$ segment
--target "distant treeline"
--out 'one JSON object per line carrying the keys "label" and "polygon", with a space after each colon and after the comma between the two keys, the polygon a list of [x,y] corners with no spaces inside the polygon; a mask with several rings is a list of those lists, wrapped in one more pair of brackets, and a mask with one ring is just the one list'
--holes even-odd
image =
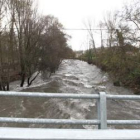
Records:
{"label": "distant treeline", "polygon": [[[58,68],[61,62],[65,58],[70,58],[74,56],[72,49],[68,46],[67,41],[70,37],[62,31],[63,26],[58,20],[58,19],[52,16],[43,16],[38,14],[37,7],[33,0],[0,0],[0,90],[9,90],[9,85],[10,81],[15,80],[20,78],[21,82],[20,86],[22,87],[25,82],[26,77],[28,86],[30,86],[35,78],[37,77],[39,73],[46,70],[52,73]],[[34,77],[30,78],[35,72],[39,72]]]}
{"label": "distant treeline", "polygon": [[[95,64],[101,68],[103,70],[109,72],[112,77],[114,81],[114,85],[116,85],[120,86],[120,85],[132,87],[135,91],[135,93],[140,93],[140,40],[140,1],[136,0],[132,2],[134,3],[124,5],[122,9],[122,11],[118,11],[113,14],[112,13],[108,13],[108,14],[99,24],[101,36],[101,46],[102,47],[98,48],[94,45],[96,44],[94,38],[94,31],[90,30],[91,28],[91,23],[88,23],[89,28],[90,44],[89,49],[82,55],[78,58],[84,60],[91,64],[91,63]],[[103,28],[107,30],[106,34],[103,34]],[[106,40],[102,39],[106,37]]]}

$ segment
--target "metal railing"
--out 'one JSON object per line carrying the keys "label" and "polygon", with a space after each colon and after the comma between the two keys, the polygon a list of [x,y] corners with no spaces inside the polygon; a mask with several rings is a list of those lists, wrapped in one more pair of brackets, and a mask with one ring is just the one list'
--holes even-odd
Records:
{"label": "metal railing", "polygon": [[98,94],[69,94],[59,93],[61,94],[55,93],[39,93],[21,92],[2,92],[1,90],[0,94],[0,98],[1,96],[16,97],[27,97],[52,98],[61,98],[65,99],[69,98],[76,99],[96,99],[97,101],[97,113],[98,118],[95,120],[77,120],[59,119],[45,119],[27,118],[14,118],[4,117],[0,117],[0,122],[3,123],[24,123],[43,124],[60,124],[65,125],[63,124],[82,125],[98,125],[98,128],[101,129],[107,129],[107,125],[121,125],[119,124],[126,125],[140,125],[140,120],[107,120],[107,99],[110,100],[110,99],[121,100],[140,100],[140,96],[132,95],[106,95],[106,93],[105,92],[101,92]]}

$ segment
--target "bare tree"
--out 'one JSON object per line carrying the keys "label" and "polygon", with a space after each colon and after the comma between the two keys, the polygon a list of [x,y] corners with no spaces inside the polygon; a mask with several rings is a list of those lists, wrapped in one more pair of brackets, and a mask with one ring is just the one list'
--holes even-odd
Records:
{"label": "bare tree", "polygon": [[123,22],[127,22],[127,23],[132,30],[131,31],[130,33],[129,31],[129,37],[128,37],[131,42],[131,43],[135,43],[137,44],[140,40],[139,33],[140,35],[140,2],[139,0],[135,0],[129,4],[125,4],[122,12],[121,13],[121,17]]}
{"label": "bare tree", "polygon": [[[4,27],[4,30],[2,26],[3,20],[4,18],[7,10],[5,5],[5,1],[1,0],[0,1],[0,90],[6,90],[5,86],[7,86],[7,90],[9,90],[9,82],[8,84],[9,75],[8,77],[9,71],[6,70],[9,70],[8,66],[7,69],[5,69],[4,64],[6,60],[4,57],[4,50],[3,52],[4,47],[2,45],[2,35],[5,29]],[[6,71],[6,76],[7,75],[6,77],[3,75]]]}
{"label": "bare tree", "polygon": [[103,49],[104,48],[103,39],[103,31],[104,23],[102,22],[100,22],[99,25],[101,36],[101,48]]}
{"label": "bare tree", "polygon": [[124,7],[123,14],[122,15],[124,19],[128,22],[129,21],[133,23],[137,28],[138,29],[140,30],[140,17],[139,19],[140,15],[140,1],[139,0],[135,0],[134,2],[128,5],[127,3]]}
{"label": "bare tree", "polygon": [[88,33],[90,37],[90,41],[92,42],[92,46],[94,50],[95,58],[97,54],[96,47],[94,37],[93,29],[92,25],[93,26],[91,21],[87,20],[89,21],[86,23],[85,22],[85,27],[88,29]]}
{"label": "bare tree", "polygon": [[[13,80],[17,76],[19,71],[21,81],[20,85],[22,88],[27,78],[27,84],[29,87],[37,77],[41,71],[45,70],[49,70],[51,73],[55,71],[61,63],[62,59],[66,57],[66,52],[72,54],[72,50],[68,48],[67,42],[68,36],[62,31],[63,27],[61,23],[58,20],[58,19],[52,16],[48,16],[46,17],[38,15],[37,7],[35,7],[34,0],[0,0],[0,90],[9,90],[9,82]],[[1,26],[5,23],[4,28]]]}
{"label": "bare tree", "polygon": [[106,16],[104,18],[104,25],[107,29],[108,33],[108,46],[111,47],[112,47],[115,33],[115,30],[117,26],[116,27],[117,22],[117,18],[115,14],[113,12],[113,14],[109,12],[108,12]]}
{"label": "bare tree", "polygon": [[[17,36],[18,47],[19,53],[20,67],[21,71],[20,75],[21,73],[21,82],[20,86],[22,87],[24,84],[25,79],[26,75],[26,61],[27,51],[26,51],[29,45],[30,40],[29,33],[30,35],[30,31],[29,27],[30,29],[29,23],[31,19],[32,15],[32,9],[33,1],[31,0],[24,0],[26,1],[18,0],[15,0],[11,1],[10,5],[12,5],[11,13],[12,12],[14,16],[13,20],[14,18],[14,24],[16,28]],[[12,25],[13,27],[13,24]]]}

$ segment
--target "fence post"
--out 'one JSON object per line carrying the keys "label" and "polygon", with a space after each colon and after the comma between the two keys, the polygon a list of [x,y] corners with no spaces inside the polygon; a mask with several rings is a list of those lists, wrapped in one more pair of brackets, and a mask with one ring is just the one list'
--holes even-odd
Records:
{"label": "fence post", "polygon": [[107,129],[107,112],[106,97],[106,93],[105,92],[101,92],[99,93],[100,97],[97,101],[97,110],[98,120],[100,120],[100,126],[99,124],[98,129]]}

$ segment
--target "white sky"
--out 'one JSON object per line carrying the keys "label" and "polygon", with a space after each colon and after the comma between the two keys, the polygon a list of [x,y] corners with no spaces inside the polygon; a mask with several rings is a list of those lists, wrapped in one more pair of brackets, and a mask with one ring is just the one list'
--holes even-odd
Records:
{"label": "white sky", "polygon": [[[90,20],[98,22],[103,19],[104,16],[107,11],[112,11],[121,9],[124,3],[124,2],[128,2],[132,0],[38,0],[39,7],[39,11],[44,15],[49,15],[49,14],[53,15],[58,18],[60,22],[64,25],[64,28],[73,29],[85,28],[84,22],[90,19]],[[71,35],[70,45],[71,45],[74,50],[81,50],[86,49],[87,45],[87,31],[67,31],[67,34]],[[95,34],[95,39],[96,37],[98,41],[99,40],[99,36],[97,33],[97,37]],[[97,45],[99,45],[98,42]]]}

